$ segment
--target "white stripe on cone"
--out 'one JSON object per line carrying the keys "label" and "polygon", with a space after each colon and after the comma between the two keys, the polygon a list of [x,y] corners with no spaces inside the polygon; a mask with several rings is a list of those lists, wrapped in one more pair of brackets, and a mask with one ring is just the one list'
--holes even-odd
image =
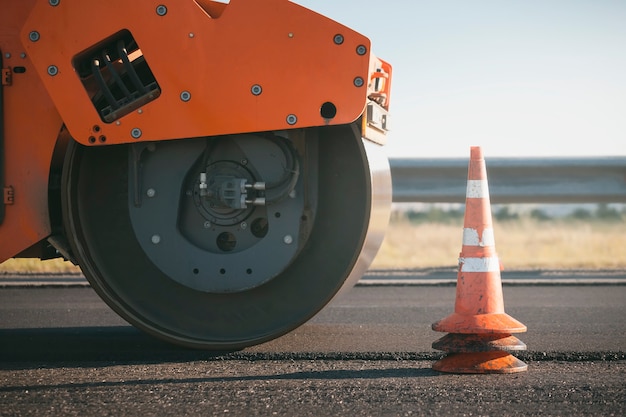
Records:
{"label": "white stripe on cone", "polygon": [[499,259],[496,255],[492,257],[478,258],[459,258],[460,272],[500,272],[500,264]]}
{"label": "white stripe on cone", "polygon": [[486,179],[484,180],[467,180],[466,198],[489,198],[488,183]]}
{"label": "white stripe on cone", "polygon": [[477,229],[467,228],[463,228],[463,245],[468,246],[476,246],[480,247],[491,246],[495,246],[495,240],[494,233],[493,229],[489,228],[484,229],[481,237],[480,238]]}

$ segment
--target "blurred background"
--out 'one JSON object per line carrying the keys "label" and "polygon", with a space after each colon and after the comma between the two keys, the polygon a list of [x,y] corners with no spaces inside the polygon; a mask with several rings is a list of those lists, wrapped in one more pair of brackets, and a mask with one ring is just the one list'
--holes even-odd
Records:
{"label": "blurred background", "polygon": [[[387,147],[389,157],[442,158],[469,158],[469,146],[482,146],[489,171],[489,157],[567,157],[626,156],[626,2],[621,0],[473,0],[386,0],[294,0],[299,4],[319,12],[369,37],[375,54],[394,66],[391,105],[392,129]],[[609,268],[626,269],[626,207],[622,204],[595,204],[541,205],[519,204],[492,207],[498,253],[505,268]],[[463,217],[463,204],[395,204],[387,236],[372,268],[433,267],[455,267],[461,246]]]}

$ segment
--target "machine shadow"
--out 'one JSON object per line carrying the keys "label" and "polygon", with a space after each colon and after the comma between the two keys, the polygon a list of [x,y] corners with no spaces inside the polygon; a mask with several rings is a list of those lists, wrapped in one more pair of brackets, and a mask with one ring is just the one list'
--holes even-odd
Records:
{"label": "machine shadow", "polygon": [[[177,362],[237,360],[254,361],[266,360],[271,361],[317,360],[346,361],[357,359],[367,361],[394,360],[389,358],[406,356],[401,353],[391,354],[372,352],[351,353],[333,352],[326,353],[306,352],[277,352],[273,353],[249,352],[238,350],[208,351],[182,347],[163,342],[146,334],[131,326],[111,326],[105,327],[34,328],[0,329],[0,370],[19,370],[49,368],[85,368],[143,364],[161,364]],[[240,380],[356,379],[366,379],[404,377],[422,377],[440,375],[431,369],[415,367],[395,368],[388,369],[334,370],[306,371],[272,375],[201,378],[205,382],[224,382]],[[437,359],[439,355],[409,355],[405,359],[419,361]]]}
{"label": "machine shadow", "polygon": [[180,361],[207,360],[225,355],[234,351],[207,351],[181,347],[163,342],[146,334],[131,326],[113,326],[109,327],[92,327],[0,329],[0,369],[11,369],[40,367],[43,363],[45,367],[82,367],[91,362],[98,362],[98,366],[104,366],[108,363],[114,364],[127,363],[156,363]]}

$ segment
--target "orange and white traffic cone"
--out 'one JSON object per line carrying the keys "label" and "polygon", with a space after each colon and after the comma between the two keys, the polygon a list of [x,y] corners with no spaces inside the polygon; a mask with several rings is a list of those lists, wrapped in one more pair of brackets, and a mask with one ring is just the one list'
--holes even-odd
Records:
{"label": "orange and white traffic cone", "polygon": [[485,162],[480,147],[472,147],[469,165],[462,249],[459,260],[454,313],[432,325],[432,330],[451,333],[431,344],[433,348],[447,352],[447,356],[433,364],[433,369],[444,372],[461,373],[509,373],[526,371],[527,365],[507,352],[526,349],[526,345],[511,334],[527,331],[526,326],[505,313],[500,272],[500,263],[496,253]]}

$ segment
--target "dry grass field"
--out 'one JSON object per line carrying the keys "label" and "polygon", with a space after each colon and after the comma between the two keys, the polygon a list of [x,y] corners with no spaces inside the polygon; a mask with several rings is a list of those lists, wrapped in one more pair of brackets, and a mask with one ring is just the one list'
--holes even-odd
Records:
{"label": "dry grass field", "polygon": [[[621,219],[601,220],[592,218],[583,220],[565,219],[539,220],[527,217],[503,221],[494,220],[496,250],[505,269],[626,269],[626,220],[623,215]],[[380,250],[371,267],[377,269],[456,267],[462,240],[462,219],[439,221],[411,222],[404,216],[394,216]],[[0,273],[13,272],[59,272],[78,271],[77,267],[61,260],[40,261],[35,259],[12,259],[0,264]]]}
{"label": "dry grass field", "polygon": [[[497,253],[505,269],[626,269],[626,221],[576,220],[561,219],[544,221],[527,218],[522,218],[517,220],[499,221],[494,220],[494,229]],[[448,267],[456,266],[462,242],[462,220],[455,224],[443,223],[412,223],[405,219],[399,219],[391,222],[383,244],[372,266],[372,269]]]}

